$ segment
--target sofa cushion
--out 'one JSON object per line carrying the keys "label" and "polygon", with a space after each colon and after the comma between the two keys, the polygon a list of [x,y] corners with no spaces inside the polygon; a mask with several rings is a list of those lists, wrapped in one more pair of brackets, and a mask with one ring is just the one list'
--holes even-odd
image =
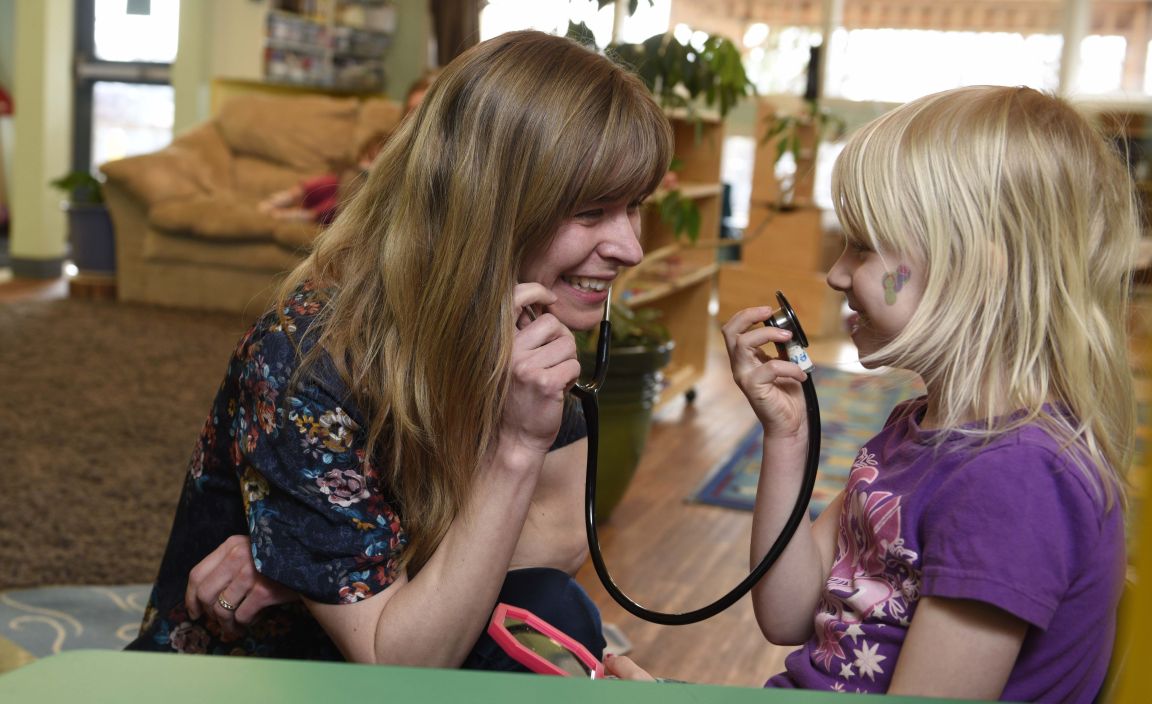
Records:
{"label": "sofa cushion", "polygon": [[232,188],[230,166],[233,156],[230,149],[215,123],[209,122],[192,129],[176,137],[171,146],[195,154],[199,161],[197,177],[203,179],[210,190],[224,190]]}
{"label": "sofa cushion", "polygon": [[286,220],[279,220],[273,228],[273,239],[281,246],[294,251],[303,251],[310,247],[322,228],[314,223]]}
{"label": "sofa cushion", "polygon": [[250,95],[234,98],[223,105],[216,119],[221,134],[234,153],[256,157],[311,173],[318,173],[333,170],[348,160],[351,146],[349,138],[355,126],[358,112],[358,101],[353,98],[336,98],[324,96],[298,96]]}
{"label": "sofa cushion", "polygon": [[222,148],[222,142],[214,127],[208,125],[197,129],[165,148],[156,152],[107,162],[100,167],[105,176],[123,186],[129,193],[147,206],[164,200],[185,198],[228,188],[231,180],[227,170],[213,164],[216,148]]}
{"label": "sofa cushion", "polygon": [[350,155],[352,163],[362,152],[369,140],[383,132],[389,134],[396,129],[403,115],[401,106],[397,103],[388,99],[376,98],[367,98],[361,104],[352,141],[353,150]]}
{"label": "sofa cushion", "polygon": [[293,269],[300,261],[304,254],[270,241],[229,241],[219,240],[206,246],[204,239],[161,232],[149,227],[143,241],[143,257],[150,262],[176,263],[237,270],[263,271],[271,274],[284,272]]}
{"label": "sofa cushion", "polygon": [[148,212],[149,223],[156,228],[170,232],[186,234],[214,240],[272,240],[276,220],[269,215],[258,210],[254,201],[240,198],[233,194],[221,192],[165,201],[155,204]]}
{"label": "sofa cushion", "polygon": [[231,174],[234,190],[239,197],[248,197],[258,202],[273,193],[293,187],[303,180],[326,172],[306,172],[276,163],[245,155],[238,155],[231,162]]}

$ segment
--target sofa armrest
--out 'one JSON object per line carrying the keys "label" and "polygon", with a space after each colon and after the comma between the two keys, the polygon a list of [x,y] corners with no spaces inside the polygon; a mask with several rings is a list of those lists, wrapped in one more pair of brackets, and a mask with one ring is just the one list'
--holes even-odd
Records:
{"label": "sofa armrest", "polygon": [[163,201],[186,198],[230,187],[229,153],[211,123],[191,131],[160,151],[107,162],[100,167],[108,181],[121,187],[148,208]]}

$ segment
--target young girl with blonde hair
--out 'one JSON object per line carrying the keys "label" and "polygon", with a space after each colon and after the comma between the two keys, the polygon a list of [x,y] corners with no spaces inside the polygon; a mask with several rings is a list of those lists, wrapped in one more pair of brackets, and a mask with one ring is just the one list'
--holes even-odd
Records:
{"label": "young girl with blonde hair", "polygon": [[[826,278],[852,307],[851,336],[866,367],[892,366],[913,371],[926,382],[927,395],[898,405],[879,434],[861,448],[844,490],[814,522],[805,522],[778,562],[752,593],[757,621],[770,642],[802,645],[768,686],[1020,701],[1092,702],[1105,677],[1116,627],[1116,610],[1125,574],[1124,476],[1133,452],[1134,400],[1126,344],[1129,268],[1138,234],[1132,185],[1121,158],[1080,113],[1060,99],[1023,87],[969,87],[920,98],[877,119],[854,134],[833,169],[833,197],[848,245]],[[800,484],[807,430],[799,367],[765,353],[763,346],[786,341],[788,332],[756,324],[770,316],[770,307],[739,311],[723,328],[733,374],[764,428],[764,454],[754,518],[752,554],[757,561],[785,520]],[[644,677],[630,661],[618,658],[613,669],[624,677]]]}
{"label": "young girl with blonde hair", "polygon": [[[168,546],[135,649],[327,659],[444,667],[504,667],[510,662],[480,636],[497,600],[517,602],[573,630],[591,650],[604,647],[596,608],[570,576],[583,563],[582,497],[586,447],[584,421],[566,393],[581,371],[571,330],[593,328],[601,318],[607,288],[621,268],[639,263],[639,202],[658,186],[672,156],[668,120],[640,81],[607,59],[569,40],[536,32],[512,32],[475,46],[446,67],[377,157],[364,185],[320,238],[308,259],[285,280],[275,305],[240,342],[196,447]],[[191,583],[188,574],[205,557],[208,563]],[[284,602],[286,590],[299,595],[303,603]]]}

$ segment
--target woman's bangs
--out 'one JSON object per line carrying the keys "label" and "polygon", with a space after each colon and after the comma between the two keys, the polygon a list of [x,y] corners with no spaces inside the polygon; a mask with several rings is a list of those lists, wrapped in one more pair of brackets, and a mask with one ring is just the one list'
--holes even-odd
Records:
{"label": "woman's bangs", "polygon": [[660,127],[636,100],[615,113],[603,131],[599,147],[583,188],[581,200],[585,202],[609,202],[640,199],[652,193],[659,187],[671,160],[671,147]]}

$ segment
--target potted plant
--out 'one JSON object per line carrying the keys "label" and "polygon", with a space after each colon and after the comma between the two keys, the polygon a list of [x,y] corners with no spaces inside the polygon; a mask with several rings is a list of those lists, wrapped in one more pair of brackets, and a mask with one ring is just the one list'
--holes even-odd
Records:
{"label": "potted plant", "polygon": [[100,181],[88,171],[78,170],[67,173],[49,183],[68,195],[63,204],[68,216],[68,235],[71,259],[81,275],[111,277],[115,271],[115,243],[113,226],[105,205]]}
{"label": "potted plant", "polygon": [[[607,520],[625,492],[635,473],[649,434],[653,409],[663,388],[663,369],[668,364],[674,344],[667,331],[658,319],[660,312],[654,309],[633,309],[622,303],[613,302],[610,315],[612,323],[611,355],[603,387],[599,394],[599,443],[596,497],[596,522],[601,523]],[[589,375],[595,366],[596,335],[580,332],[577,336],[582,368]]]}
{"label": "potted plant", "polygon": [[[604,49],[604,53],[634,71],[644,82],[665,109],[685,111],[699,123],[699,107],[715,109],[721,118],[746,97],[754,93],[754,85],[745,72],[739,50],[731,40],[717,35],[706,35],[701,42],[681,42],[672,32],[654,35],[640,43],[611,43]],[[674,233],[694,243],[699,239],[700,215],[696,202],[682,194],[678,188],[670,187],[654,200],[664,222],[671,227]],[[590,47],[596,47],[592,30],[584,23],[570,23],[566,35]],[[629,15],[635,11],[638,0],[630,0]],[[614,0],[600,0],[601,8]],[[670,170],[675,173],[678,164],[672,163]]]}
{"label": "potted plant", "polygon": [[817,98],[805,97],[802,110],[797,113],[777,113],[766,117],[764,125],[765,133],[761,140],[761,144],[776,143],[776,164],[788,153],[792,156],[795,166],[793,175],[781,181],[779,209],[789,210],[799,205],[798,200],[810,197],[811,184],[815,169],[816,150],[822,140],[836,141],[842,137],[846,128],[845,120],[821,106]]}

